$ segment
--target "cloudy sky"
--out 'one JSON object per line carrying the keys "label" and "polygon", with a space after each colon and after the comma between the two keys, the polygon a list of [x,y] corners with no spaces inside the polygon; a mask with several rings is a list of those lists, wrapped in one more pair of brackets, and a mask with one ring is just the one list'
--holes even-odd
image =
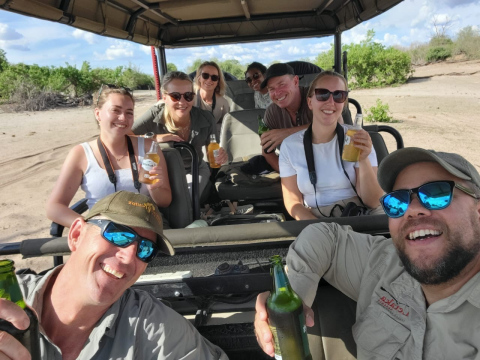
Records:
{"label": "cloudy sky", "polygon": [[[66,63],[80,67],[83,61],[88,61],[92,67],[114,67],[131,63],[140,68],[142,72],[152,73],[150,48],[130,42],[103,37],[64,25],[23,16],[0,10],[0,48],[6,51],[8,62],[13,63],[21,62],[46,66],[62,66]],[[402,46],[407,47],[412,43],[427,42],[433,33],[432,17],[436,15],[438,22],[449,19],[452,25],[447,34],[454,36],[461,28],[470,25],[480,29],[480,0],[406,0],[395,7],[395,9],[357,26],[351,30],[343,33],[342,41],[346,43],[358,42],[365,38],[368,29],[375,29],[375,40],[387,46]],[[301,59],[313,59],[321,52],[329,49],[334,38],[329,37],[316,39],[307,39],[206,47],[171,50],[167,50],[167,61],[176,64],[180,70],[185,70],[197,57],[206,60],[215,57],[221,60],[236,59],[245,64],[256,61],[268,64],[275,60],[286,61]]]}

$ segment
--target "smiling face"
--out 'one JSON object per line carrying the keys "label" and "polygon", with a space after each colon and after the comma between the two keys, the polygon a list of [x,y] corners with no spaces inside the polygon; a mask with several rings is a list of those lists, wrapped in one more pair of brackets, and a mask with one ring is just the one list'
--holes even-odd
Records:
{"label": "smiling face", "polygon": [[[309,108],[312,110],[313,116],[313,121],[325,126],[336,124],[341,117],[344,106],[344,103],[335,103],[331,94],[326,102],[317,100],[314,93],[309,97],[307,99]],[[315,84],[314,88],[322,88],[327,89],[332,92],[338,90],[346,91],[347,89],[343,80],[336,76],[325,76],[318,79]]]}
{"label": "smiling face", "polygon": [[298,84],[298,76],[293,76],[288,74],[286,75],[274,77],[268,80],[267,87],[269,95],[273,102],[281,108],[285,108],[289,107],[295,103],[296,99],[300,97],[300,92]]}
{"label": "smiling face", "polygon": [[[133,284],[145,270],[148,265],[136,256],[137,241],[125,248],[118,247],[110,243],[101,236],[99,227],[89,223],[85,223],[80,217],[72,225],[69,235],[69,244],[72,251],[72,255],[67,263],[69,267],[75,271],[79,285],[79,293],[83,298],[83,302],[93,305],[100,305],[109,306],[119,298]],[[137,234],[152,241],[156,241],[156,234],[152,231],[140,228],[132,228]]]}
{"label": "smiling face", "polygon": [[[255,91],[261,91],[260,84],[264,81],[264,77],[260,70],[255,68],[251,68],[245,75],[245,79],[250,79],[253,81],[247,83],[250,88]],[[257,77],[257,79],[254,78]]]}
{"label": "smiling face", "polygon": [[[397,251],[408,273],[422,284],[440,284],[445,283],[463,273],[468,272],[480,266],[480,203],[463,192],[454,190],[452,202],[448,207],[442,210],[428,210],[422,206],[414,194],[406,213],[401,218],[389,218],[390,233]],[[461,183],[460,179],[450,174],[439,165],[432,162],[423,162],[411,165],[401,171],[396,180],[393,190],[414,188],[431,181],[444,180],[453,180]],[[466,182],[461,184],[471,188]]]}
{"label": "smiling face", "polygon": [[129,96],[117,93],[111,93],[101,107],[102,108],[95,108],[95,115],[102,132],[112,132],[123,136],[128,133],[129,133],[134,121],[134,104],[132,100]]}
{"label": "smiling face", "polygon": [[[219,76],[219,73],[215,66],[206,65],[201,69],[200,74],[199,80],[200,82],[200,87],[204,90],[209,92],[214,91],[217,86],[220,80],[214,81],[211,79],[211,75],[214,75]],[[210,75],[208,79],[204,79],[201,74],[204,74],[202,73],[206,73]]]}
{"label": "smiling face", "polygon": [[[174,120],[178,120],[190,115],[190,112],[194,102],[194,100],[189,102],[185,100],[184,96],[181,97],[180,101],[176,102],[168,95],[164,93],[163,98],[165,102],[165,106],[168,108],[168,112]],[[193,86],[192,82],[186,80],[174,79],[167,85],[165,89],[167,93],[172,93],[176,92],[181,94],[185,94],[187,92],[193,92]]]}

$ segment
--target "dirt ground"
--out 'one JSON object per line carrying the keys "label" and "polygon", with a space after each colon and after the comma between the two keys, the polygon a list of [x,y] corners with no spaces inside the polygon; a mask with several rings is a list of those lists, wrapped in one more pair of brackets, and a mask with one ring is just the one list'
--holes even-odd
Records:
{"label": "dirt ground", "polygon": [[[98,133],[91,108],[72,108],[38,112],[13,113],[0,109],[0,243],[10,243],[30,239],[49,237],[50,222],[46,219],[44,207],[47,198],[53,187],[67,153],[74,145],[94,138]],[[480,61],[433,64],[416,68],[412,79],[405,85],[388,88],[351,91],[350,96],[360,102],[364,111],[374,105],[377,99],[389,105],[391,114],[396,122],[390,124],[402,134],[406,146],[417,146],[440,151],[456,152],[464,156],[480,170],[480,152],[477,148],[480,139]],[[155,91],[140,91],[135,93],[137,100],[135,111],[138,117],[155,101]],[[39,260],[22,259],[18,256],[9,256],[17,262],[17,267],[31,267],[37,271],[52,265],[50,258]],[[390,151],[396,149],[393,140],[387,133],[385,137]],[[84,198],[80,189],[74,201]]]}

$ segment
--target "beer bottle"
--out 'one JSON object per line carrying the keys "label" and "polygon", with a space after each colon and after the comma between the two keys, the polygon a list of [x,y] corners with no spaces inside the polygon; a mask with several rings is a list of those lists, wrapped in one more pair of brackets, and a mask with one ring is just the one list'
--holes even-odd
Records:
{"label": "beer bottle", "polygon": [[215,159],[218,155],[220,146],[217,142],[215,136],[215,134],[211,134],[210,137],[210,143],[208,146],[208,156],[210,167],[211,168],[220,168],[221,164],[218,164]]}
{"label": "beer bottle", "polygon": [[25,302],[18,283],[17,278],[14,272],[14,261],[7,259],[3,260],[0,260],[0,298],[6,299],[15,303],[23,309],[27,314],[30,320],[30,326],[25,330],[20,330],[13,326],[13,324],[5,320],[0,319],[0,331],[5,331],[9,333],[19,340],[29,351],[33,360],[41,359],[40,346],[40,340],[38,326],[38,321],[36,315],[33,310],[26,306]]}
{"label": "beer bottle", "polygon": [[292,290],[282,264],[282,258],[278,255],[270,257],[271,268],[271,272],[273,279],[273,289],[267,301],[267,310],[270,328],[274,339],[275,357],[276,360],[312,360],[309,348],[303,308],[303,303],[299,296]]}
{"label": "beer bottle", "polygon": [[154,134],[152,133],[147,133],[144,137],[148,139],[152,139],[152,143],[149,151],[145,155],[144,159],[142,161],[139,173],[139,181],[146,184],[152,184],[158,181],[158,179],[152,180],[151,181],[149,172],[153,167],[157,166],[160,160],[158,153],[159,147],[157,141],[153,140]]}
{"label": "beer bottle", "polygon": [[264,122],[262,116],[259,114],[257,118],[258,122],[258,134],[261,135],[265,132],[269,130],[269,129]]}
{"label": "beer bottle", "polygon": [[355,147],[352,138],[355,133],[362,128],[363,115],[357,113],[355,119],[354,123],[353,128],[347,130],[344,143],[342,156],[342,160],[353,162],[357,162],[359,158],[360,153],[360,149]]}

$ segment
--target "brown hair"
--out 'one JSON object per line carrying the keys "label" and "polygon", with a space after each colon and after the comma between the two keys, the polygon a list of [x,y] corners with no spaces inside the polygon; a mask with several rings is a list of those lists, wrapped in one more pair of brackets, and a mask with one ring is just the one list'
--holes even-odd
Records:
{"label": "brown hair", "polygon": [[[163,78],[161,88],[162,94],[169,92],[166,89],[169,84],[174,80],[178,80],[187,81],[192,84],[192,92],[193,90],[193,83],[191,79],[188,75],[183,72],[177,71],[171,71],[166,74]],[[173,133],[179,130],[180,128],[176,126],[170,113],[169,115],[167,106],[165,104],[164,108],[163,117],[165,125],[168,131]]]}
{"label": "brown hair", "polygon": [[[346,79],[340,73],[333,71],[327,70],[329,71],[323,71],[318,74],[311,83],[309,87],[308,93],[307,97],[312,97],[314,94],[315,88],[317,84],[318,81],[324,77],[328,76],[340,78],[344,84],[346,90],[348,91],[348,87]],[[347,95],[347,99],[344,104],[344,106],[348,106],[348,97]]]}
{"label": "brown hair", "polygon": [[107,101],[110,94],[119,94],[130,97],[130,98],[135,106],[135,100],[132,93],[129,89],[123,87],[119,87],[112,85],[102,85],[98,91],[94,96],[94,100],[93,103],[95,108],[102,108],[105,102]]}
{"label": "brown hair", "polygon": [[215,62],[211,61],[206,61],[201,64],[197,70],[195,78],[195,84],[197,89],[201,88],[200,87],[200,77],[202,73],[202,69],[206,66],[211,66],[216,68],[218,72],[219,78],[218,84],[217,85],[215,89],[215,93],[221,96],[225,95],[226,86],[225,79],[223,73],[220,68]]}

